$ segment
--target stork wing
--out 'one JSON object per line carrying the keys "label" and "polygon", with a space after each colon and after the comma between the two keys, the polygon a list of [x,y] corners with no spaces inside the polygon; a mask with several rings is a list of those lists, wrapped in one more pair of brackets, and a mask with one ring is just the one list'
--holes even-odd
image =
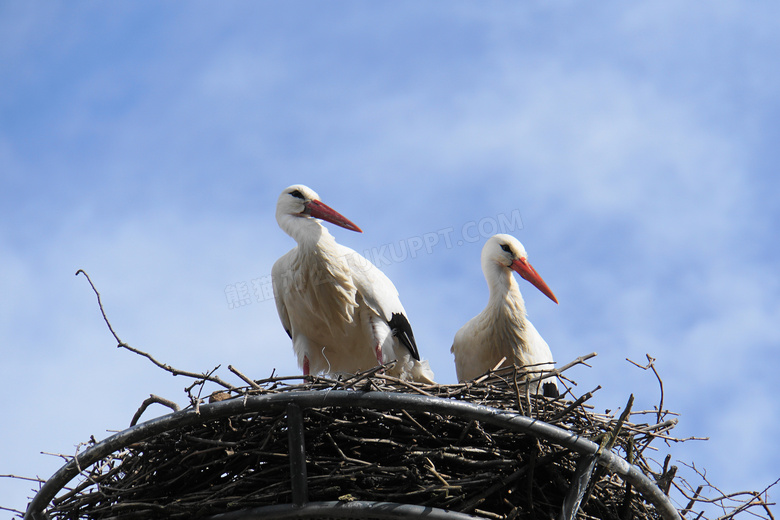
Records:
{"label": "stork wing", "polygon": [[372,312],[387,322],[393,333],[410,352],[415,360],[419,361],[420,357],[412,329],[400,300],[397,290],[392,282],[382,271],[356,252],[346,247],[342,246],[343,253],[349,264],[353,280],[358,292]]}
{"label": "stork wing", "polygon": [[274,264],[272,268],[272,285],[278,314],[285,330],[289,337],[292,338],[292,329],[290,320],[284,300],[283,296],[286,292],[285,287],[284,273],[289,272],[289,265],[292,259],[292,250],[278,259]]}
{"label": "stork wing", "polygon": [[527,352],[523,356],[527,358],[526,363],[538,365],[549,362],[549,366],[542,365],[536,368],[552,370],[554,361],[551,350],[547,343],[542,337],[530,320],[526,320],[526,330]]}

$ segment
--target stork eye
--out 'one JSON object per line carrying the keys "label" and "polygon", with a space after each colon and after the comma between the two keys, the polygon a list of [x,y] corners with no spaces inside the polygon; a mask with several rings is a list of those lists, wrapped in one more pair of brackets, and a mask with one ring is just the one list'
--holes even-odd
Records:
{"label": "stork eye", "polygon": [[512,252],[510,246],[506,244],[502,244],[501,247],[502,250],[508,253],[510,253]]}
{"label": "stork eye", "polygon": [[291,196],[304,200],[305,200],[305,198],[303,194],[297,189],[289,193]]}

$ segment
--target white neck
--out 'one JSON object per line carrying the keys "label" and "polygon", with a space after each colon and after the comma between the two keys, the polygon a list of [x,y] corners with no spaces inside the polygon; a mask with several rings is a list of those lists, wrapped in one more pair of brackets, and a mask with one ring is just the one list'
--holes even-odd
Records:
{"label": "white neck", "polygon": [[489,307],[496,309],[505,309],[524,320],[526,313],[525,305],[517,283],[514,278],[510,269],[494,261],[486,260],[482,263],[483,272],[489,287]]}
{"label": "white neck", "polygon": [[277,214],[277,221],[282,230],[295,239],[299,246],[306,248],[311,247],[315,247],[322,242],[327,241],[332,241],[333,238],[324,226],[316,219],[308,217],[303,217],[287,214]]}

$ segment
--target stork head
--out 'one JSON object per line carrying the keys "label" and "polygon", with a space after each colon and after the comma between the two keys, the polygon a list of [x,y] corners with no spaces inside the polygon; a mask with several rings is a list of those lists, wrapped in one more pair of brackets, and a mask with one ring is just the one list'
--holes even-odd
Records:
{"label": "stork head", "polygon": [[493,236],[486,242],[482,252],[482,264],[486,277],[496,266],[515,271],[523,278],[529,282],[556,303],[559,302],[551,290],[540,276],[527,260],[527,254],[523,246],[516,238],[506,234],[498,234]]}
{"label": "stork head", "polygon": [[303,185],[298,184],[290,186],[283,191],[277,200],[276,217],[280,225],[285,228],[283,222],[289,217],[308,219],[320,219],[353,231],[362,232],[362,230],[348,219],[321,201],[319,195],[313,190]]}

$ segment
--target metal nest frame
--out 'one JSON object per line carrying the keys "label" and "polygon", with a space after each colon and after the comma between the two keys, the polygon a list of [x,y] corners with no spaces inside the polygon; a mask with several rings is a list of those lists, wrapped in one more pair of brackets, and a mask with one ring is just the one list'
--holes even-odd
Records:
{"label": "metal nest frame", "polygon": [[282,518],[317,518],[330,517],[353,518],[406,518],[424,514],[429,518],[449,518],[453,519],[480,518],[468,514],[421,506],[374,502],[308,502],[302,409],[327,407],[417,411],[443,414],[479,421],[512,431],[530,434],[580,454],[575,474],[558,518],[564,520],[575,518],[593,470],[597,464],[631,484],[647,501],[651,503],[665,520],[680,520],[681,516],[665,493],[638,468],[609,450],[600,450],[599,445],[577,434],[539,420],[512,412],[460,400],[406,393],[347,390],[304,390],[261,395],[250,395],[202,405],[197,410],[189,409],[156,418],[119,432],[94,445],[67,463],[43,484],[28,506],[24,520],[45,520],[49,518],[45,510],[60,491],[85,468],[118,450],[161,433],[208,421],[251,412],[287,410],[293,504],[250,509],[215,515],[212,519],[231,520],[258,518]]}
{"label": "metal nest frame", "polygon": [[260,507],[220,514],[212,516],[207,520],[313,520],[336,519],[385,520],[420,518],[427,520],[473,520],[477,517],[464,513],[426,506],[388,502],[355,501],[349,502],[329,501],[331,502],[310,502],[303,505],[285,504]]}

